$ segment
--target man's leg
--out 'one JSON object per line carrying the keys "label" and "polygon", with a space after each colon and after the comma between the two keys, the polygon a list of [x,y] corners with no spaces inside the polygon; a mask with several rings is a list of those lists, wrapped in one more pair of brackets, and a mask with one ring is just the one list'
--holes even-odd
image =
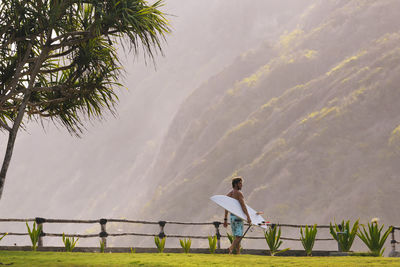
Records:
{"label": "man's leg", "polygon": [[234,237],[234,239],[230,247],[229,248],[229,253],[232,254],[232,252],[236,254],[240,254],[240,242],[242,238],[243,232],[243,221],[241,220],[237,220],[234,215],[231,215],[231,223],[232,233]]}
{"label": "man's leg", "polygon": [[229,254],[235,253],[234,252],[236,245],[236,237],[234,237],[234,241],[233,239],[231,246],[229,248]]}
{"label": "man's leg", "polygon": [[236,247],[236,254],[240,254],[240,250],[241,246],[240,245],[242,237],[240,236],[238,237],[236,237],[236,242],[237,240]]}
{"label": "man's leg", "polygon": [[229,249],[229,253],[232,254],[232,253],[236,254],[240,254],[240,245],[241,237],[239,236],[235,236],[235,238],[232,243]]}
{"label": "man's leg", "polygon": [[234,240],[232,242],[231,246],[229,248],[229,254],[235,253],[236,245],[238,237],[234,236]]}
{"label": "man's leg", "polygon": [[236,236],[235,242],[236,240],[236,254],[240,254],[240,244],[243,237],[243,227],[244,225],[242,220],[241,220],[238,222]]}

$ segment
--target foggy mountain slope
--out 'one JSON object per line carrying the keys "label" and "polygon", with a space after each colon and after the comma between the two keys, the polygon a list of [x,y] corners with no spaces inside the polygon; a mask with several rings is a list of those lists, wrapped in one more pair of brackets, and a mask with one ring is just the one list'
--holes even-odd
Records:
{"label": "foggy mountain slope", "polygon": [[[3,217],[12,217],[25,218],[36,216],[56,218],[98,218],[122,217],[137,218],[139,209],[149,194],[157,185],[152,183],[148,172],[159,149],[161,140],[180,104],[194,89],[233,62],[237,56],[253,47],[268,48],[268,40],[275,38],[282,31],[293,24],[292,18],[303,11],[309,4],[309,0],[299,1],[270,1],[256,0],[250,5],[245,1],[229,1],[229,6],[226,0],[192,1],[172,1],[166,1],[165,11],[176,16],[170,17],[173,30],[164,47],[165,57],[156,56],[156,71],[150,61],[146,67],[140,57],[134,61],[132,54],[124,59],[125,79],[121,82],[129,88],[129,92],[123,90],[119,93],[120,103],[117,107],[118,117],[106,116],[106,120],[100,123],[88,124],[88,131],[80,139],[72,138],[62,129],[57,129],[51,124],[45,123],[45,132],[41,127],[30,122],[27,126],[27,132],[21,132],[18,136],[4,191],[3,197],[0,202],[0,212]],[[237,74],[247,75],[255,71],[263,62],[249,53],[248,58],[253,58],[254,63],[237,67]],[[5,148],[6,136],[1,134],[0,147],[2,152]],[[266,45],[260,45],[266,40]]]}
{"label": "foggy mountain slope", "polygon": [[258,209],[262,209],[275,221],[294,223],[328,223],[335,218],[339,220],[343,218],[367,220],[376,216],[382,218],[385,223],[394,223],[400,219],[400,215],[396,210],[394,198],[398,190],[399,156],[398,148],[400,117],[400,108],[397,104],[400,99],[399,81],[400,51],[398,47],[400,26],[397,14],[400,10],[400,2],[392,0],[382,1],[320,1],[303,16],[294,30],[282,36],[274,49],[278,55],[268,54],[262,50],[255,51],[255,57],[266,59],[261,68],[234,85],[228,84],[215,93],[206,89],[207,83],[197,90],[207,90],[208,94],[199,100],[204,109],[191,112],[189,103],[197,101],[189,97],[182,106],[171,126],[154,169],[162,176],[155,178],[160,184],[144,212],[155,218],[203,220],[214,216],[219,210],[209,203],[208,197],[214,194],[222,194],[229,190],[232,172],[245,176],[245,193],[248,197],[248,203]]}

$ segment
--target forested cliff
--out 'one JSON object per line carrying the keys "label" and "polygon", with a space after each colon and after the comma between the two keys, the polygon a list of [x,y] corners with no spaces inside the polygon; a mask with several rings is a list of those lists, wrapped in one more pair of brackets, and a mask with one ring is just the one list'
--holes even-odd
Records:
{"label": "forested cliff", "polygon": [[379,217],[389,224],[400,220],[395,199],[399,190],[400,106],[400,47],[399,2],[394,0],[379,1],[317,1],[308,8],[291,31],[284,32],[275,43],[266,44],[241,56],[230,66],[210,79],[192,93],[181,106],[169,128],[150,177],[158,187],[143,212],[155,218],[200,220],[214,218],[218,209],[207,199],[212,195],[226,193],[230,186],[230,177],[237,174],[245,177],[244,192],[250,205],[265,212],[270,220],[291,223],[328,223],[334,220]]}

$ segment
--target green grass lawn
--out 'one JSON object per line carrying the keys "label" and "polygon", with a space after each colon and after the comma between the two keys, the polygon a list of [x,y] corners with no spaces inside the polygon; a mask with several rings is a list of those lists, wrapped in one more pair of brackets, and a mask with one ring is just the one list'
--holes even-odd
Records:
{"label": "green grass lawn", "polygon": [[280,257],[245,255],[221,255],[199,254],[175,254],[171,253],[167,254],[125,253],[107,253],[103,254],[97,253],[81,253],[75,252],[71,253],[63,252],[31,252],[9,251],[0,251],[0,266],[211,266],[312,266],[400,266],[400,258],[366,257]]}

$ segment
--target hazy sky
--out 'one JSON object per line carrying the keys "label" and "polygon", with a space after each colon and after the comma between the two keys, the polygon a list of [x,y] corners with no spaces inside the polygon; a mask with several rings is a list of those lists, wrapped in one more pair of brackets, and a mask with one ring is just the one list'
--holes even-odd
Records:
{"label": "hazy sky", "polygon": [[[184,98],[210,77],[231,63],[237,56],[251,48],[259,46],[261,42],[277,34],[270,29],[279,28],[278,22],[282,16],[282,10],[289,1],[285,1],[280,7],[276,6],[279,1],[252,1],[252,6],[246,1],[224,1],[220,0],[200,1],[167,1],[164,8],[171,22],[172,33],[166,37],[167,41],[163,46],[164,56],[156,55],[155,65],[150,61],[144,63],[142,54],[136,58],[132,55],[121,50],[120,54],[124,64],[125,74],[122,82],[129,90],[118,89],[120,102],[117,108],[117,118],[106,114],[106,120],[87,123],[87,130],[80,139],[71,136],[60,126],[56,127],[50,122],[43,123],[44,129],[36,122],[27,123],[26,132],[19,131],[0,206],[3,215],[20,217],[35,216],[70,216],[74,217],[97,216],[112,216],[116,211],[105,210],[99,211],[100,204],[108,193],[103,191],[110,187],[105,182],[116,185],[121,181],[137,180],[143,176],[156,153],[171,120]],[[0,133],[0,147],[1,157],[3,157],[7,135]],[[82,213],[81,207],[91,210],[87,213]],[[274,7],[279,15],[270,14]],[[97,192],[96,185],[103,192]],[[71,202],[65,198],[73,198]]]}

